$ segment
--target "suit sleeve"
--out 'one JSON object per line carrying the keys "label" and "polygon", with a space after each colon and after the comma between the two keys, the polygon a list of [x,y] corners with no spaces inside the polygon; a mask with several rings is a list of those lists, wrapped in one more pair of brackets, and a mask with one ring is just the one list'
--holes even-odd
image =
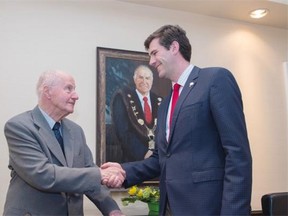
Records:
{"label": "suit sleeve", "polygon": [[14,171],[26,182],[39,190],[53,192],[57,192],[84,193],[91,190],[100,191],[100,185],[101,178],[99,169],[95,167],[75,168],[59,166],[54,162],[48,154],[49,148],[45,149],[44,146],[45,141],[25,123],[11,120],[5,126],[5,135],[8,143],[9,151],[9,158],[10,168]]}
{"label": "suit sleeve", "polygon": [[6,123],[4,130],[9,149],[9,167],[11,171],[12,178],[17,175],[32,187],[44,192],[59,193],[64,192],[66,193],[85,194],[92,200],[103,213],[108,214],[111,210],[119,209],[116,203],[109,195],[109,191],[105,187],[101,185],[101,176],[99,168],[94,165],[91,152],[86,144],[83,131],[80,131],[83,137],[83,143],[82,153],[77,157],[82,157],[85,161],[83,165],[76,168],[60,166],[56,164],[49,152],[44,140],[35,129],[35,124],[27,124],[28,119],[20,119],[14,118]]}
{"label": "suit sleeve", "polygon": [[109,215],[110,212],[114,210],[120,210],[120,209],[116,202],[111,198],[109,189],[104,186],[102,186],[100,192],[94,193],[96,192],[90,192],[86,193],[86,195],[97,207],[101,212],[104,215]]}
{"label": "suit sleeve", "polygon": [[252,159],[249,144],[241,96],[241,94],[237,84],[234,78],[230,72],[223,69],[223,71],[216,76],[212,85],[210,95],[210,101],[212,113],[219,132],[223,148],[225,152],[225,173],[221,215],[249,215],[251,210],[246,207],[250,205],[251,198],[252,168]]}
{"label": "suit sleeve", "polygon": [[148,158],[140,161],[130,162],[121,164],[126,173],[126,179],[124,182],[124,186],[125,188],[142,183],[144,181],[150,180],[160,176],[160,167],[159,163],[157,145],[152,155]]}
{"label": "suit sleeve", "polygon": [[[84,194],[89,198],[90,201],[94,203],[104,216],[109,215],[110,212],[114,210],[120,210],[119,206],[111,196],[110,191],[106,186],[102,185],[101,186],[101,182],[99,182],[100,186],[100,190],[98,191],[89,191]],[[85,161],[85,167],[96,167],[98,171],[99,170],[99,166],[98,168],[93,161],[92,153],[86,144],[86,140],[85,142],[85,157],[84,155]],[[83,135],[84,137],[84,132]],[[101,175],[100,178],[101,180]]]}

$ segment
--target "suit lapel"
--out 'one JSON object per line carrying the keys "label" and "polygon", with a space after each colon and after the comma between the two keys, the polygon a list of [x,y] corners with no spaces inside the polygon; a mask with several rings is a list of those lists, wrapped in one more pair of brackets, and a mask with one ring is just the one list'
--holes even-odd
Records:
{"label": "suit lapel", "polygon": [[162,125],[162,129],[163,128],[165,129],[163,133],[164,137],[161,138],[166,141],[165,142],[166,145],[164,145],[165,149],[168,145],[168,144],[166,136],[166,127],[168,111],[170,100],[170,99],[172,95],[172,89],[171,89],[169,94],[162,102],[160,106],[162,106],[162,108],[164,112],[160,113],[159,111],[158,115],[162,115],[157,117],[159,118],[156,118],[160,121],[156,124]]}
{"label": "suit lapel", "polygon": [[132,97],[133,97],[135,103],[136,109],[138,112],[138,118],[143,119],[145,119],[144,114],[141,103],[143,101],[140,101],[140,99],[137,94],[136,90],[134,90],[133,93]]}
{"label": "suit lapel", "polygon": [[[34,122],[39,128],[39,133],[42,138],[42,139],[50,150],[53,155],[57,158],[62,165],[67,166],[65,158],[61,148],[52,130],[49,126],[46,120],[37,106],[32,112]],[[64,145],[65,147],[65,142]]]}
{"label": "suit lapel", "polygon": [[198,76],[200,69],[197,67],[195,65],[189,76],[185,84],[179,97],[176,105],[174,110],[174,114],[172,114],[176,117],[172,119],[170,133],[169,141],[171,140],[171,136],[173,135],[174,128],[183,103],[196,84]]}
{"label": "suit lapel", "polygon": [[64,145],[66,160],[68,167],[72,167],[73,163],[73,147],[74,137],[71,131],[65,122],[65,120],[62,121],[63,131],[63,135]]}

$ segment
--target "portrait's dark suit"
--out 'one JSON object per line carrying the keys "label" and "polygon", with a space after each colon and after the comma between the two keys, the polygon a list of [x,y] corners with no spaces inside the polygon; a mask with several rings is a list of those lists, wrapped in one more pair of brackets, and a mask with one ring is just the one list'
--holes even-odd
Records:
{"label": "portrait's dark suit", "polygon": [[37,106],[32,110],[16,116],[9,120],[5,126],[5,135],[8,143],[9,151],[9,167],[11,170],[11,179],[8,191],[3,215],[11,216],[26,215],[47,215],[52,216],[59,215],[83,215],[83,193],[106,215],[113,209],[118,209],[117,204],[110,198],[108,189],[101,185],[101,175],[99,169],[94,165],[92,155],[86,143],[84,133],[80,126],[67,119],[62,119],[63,136],[65,152],[65,158],[60,146],[46,120]]}
{"label": "portrait's dark suit", "polygon": [[122,164],[127,174],[125,185],[127,187],[160,175],[160,188],[161,192],[160,209],[160,216],[164,213],[168,197],[173,216],[210,215],[250,215],[250,209],[252,174],[252,161],[245,123],[241,94],[235,79],[228,70],[221,68],[208,68],[202,69],[194,67],[183,88],[174,111],[169,141],[166,138],[166,124],[167,112],[171,95],[162,102],[158,112],[158,122],[156,132],[156,149],[151,157],[142,161]]}
{"label": "portrait's dark suit", "polygon": [[[152,109],[152,123],[148,125],[145,119],[144,114],[139,97],[138,96],[135,89],[125,88],[115,92],[111,105],[112,125],[113,125],[117,140],[122,154],[122,158],[120,162],[127,162],[134,161],[143,160],[145,155],[149,148],[149,141],[154,143],[154,132],[156,128],[157,122],[157,116],[158,108],[163,98],[150,91],[150,97]],[[154,148],[150,142],[150,149]]]}

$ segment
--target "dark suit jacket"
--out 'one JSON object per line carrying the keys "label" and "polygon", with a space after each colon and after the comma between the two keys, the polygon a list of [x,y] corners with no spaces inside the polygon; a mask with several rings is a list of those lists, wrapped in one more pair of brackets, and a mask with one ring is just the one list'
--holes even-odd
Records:
{"label": "dark suit jacket", "polygon": [[145,155],[149,148],[149,131],[154,133],[155,129],[156,129],[158,108],[163,98],[150,91],[150,97],[152,109],[152,122],[150,125],[145,122],[144,113],[138,96],[135,89],[124,88],[120,90],[115,93],[111,105],[112,125],[113,125],[115,134],[122,154],[122,158],[120,162],[127,162],[139,160],[143,160]]}
{"label": "dark suit jacket", "polygon": [[151,157],[144,161],[122,164],[127,173],[126,187],[137,184],[142,181],[152,178],[160,174],[160,189],[161,193],[160,208],[160,215],[163,215],[168,196],[173,216],[196,215],[249,215],[250,209],[252,174],[252,161],[247,134],[240,90],[233,76],[228,70],[221,68],[209,68],[201,69],[194,67],[184,87],[176,105],[173,116],[169,143],[166,139],[166,130],[165,126],[170,97],[166,98],[162,103],[159,109],[156,136],[156,149]]}
{"label": "dark suit jacket", "polygon": [[80,126],[67,119],[62,120],[64,146],[65,150],[66,160],[63,154],[61,148],[47,122],[38,107],[30,111],[26,112],[14,117],[7,122],[5,126],[5,135],[8,143],[9,151],[9,167],[11,170],[11,179],[4,208],[4,215],[11,215],[15,216],[26,215],[45,215],[49,216],[62,215],[83,215],[83,194],[87,195],[90,200],[95,203],[102,213],[106,215],[113,209],[119,209],[115,201],[110,198],[108,189],[101,186],[101,175],[99,169],[94,165],[92,155],[86,143],[84,133]]}

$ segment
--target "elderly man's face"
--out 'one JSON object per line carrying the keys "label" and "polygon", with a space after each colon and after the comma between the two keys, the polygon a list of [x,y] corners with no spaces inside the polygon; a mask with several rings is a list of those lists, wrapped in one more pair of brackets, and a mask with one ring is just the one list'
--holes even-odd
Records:
{"label": "elderly man's face", "polygon": [[49,93],[50,101],[49,99],[50,105],[50,109],[53,113],[53,115],[61,116],[61,118],[66,116],[74,111],[74,106],[79,97],[75,90],[75,82],[71,75],[61,74],[63,75],[59,75],[61,79],[58,80],[53,86],[49,88]]}
{"label": "elderly man's face", "polygon": [[136,89],[143,95],[147,95],[151,89],[153,82],[153,78],[151,72],[147,70],[141,70],[137,72],[135,78],[134,76],[134,80],[136,87]]}

